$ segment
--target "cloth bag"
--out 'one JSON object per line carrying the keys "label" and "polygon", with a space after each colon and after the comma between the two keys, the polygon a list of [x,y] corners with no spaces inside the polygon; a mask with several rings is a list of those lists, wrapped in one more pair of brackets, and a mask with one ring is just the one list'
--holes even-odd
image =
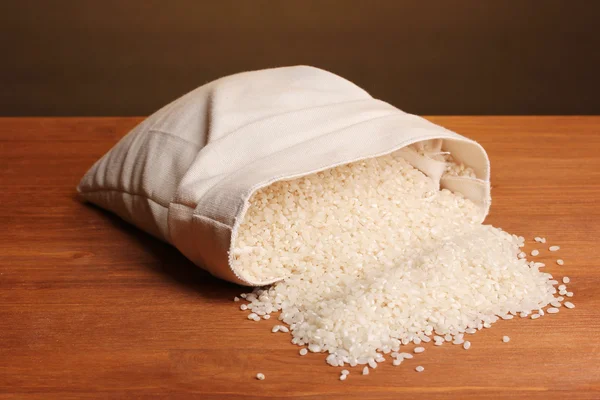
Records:
{"label": "cloth bag", "polygon": [[[273,281],[257,281],[234,269],[230,258],[238,229],[248,206],[248,200],[255,191],[276,181],[302,176],[350,162],[400,151],[411,164],[449,190],[460,192],[481,206],[481,221],[486,217],[490,204],[489,161],[485,150],[477,143],[417,116],[406,113],[385,102],[372,98],[366,91],[337,75],[314,67],[295,66],[240,73],[219,79],[198,88],[167,105],[139,124],[93,165],[80,182],[78,190],[86,200],[110,211],[156,237],[172,244],[194,263],[218,277],[244,285],[265,285]],[[440,150],[451,152],[454,158],[473,168],[477,178],[457,177],[441,177],[446,165],[434,156]],[[419,147],[406,147],[419,142]]]}

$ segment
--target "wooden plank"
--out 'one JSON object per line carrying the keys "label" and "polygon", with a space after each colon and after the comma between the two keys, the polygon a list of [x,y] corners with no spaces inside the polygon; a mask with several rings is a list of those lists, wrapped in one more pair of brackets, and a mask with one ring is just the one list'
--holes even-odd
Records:
{"label": "wooden plank", "polygon": [[[493,206],[488,222],[531,239],[539,234],[562,246],[559,254],[566,264],[562,268],[553,263],[557,255],[543,251],[540,258],[557,277],[569,275],[577,308],[535,321],[518,319],[502,322],[472,337],[473,348],[467,352],[458,346],[433,347],[418,357],[426,371],[415,374],[412,360],[397,368],[385,363],[366,378],[353,371],[346,382],[338,381],[338,369],[326,366],[323,355],[299,356],[288,335],[269,333],[276,321],[249,322],[231,300],[242,288],[214,278],[193,265],[172,248],[97,208],[79,202],[74,187],[86,169],[142,118],[0,118],[0,244],[0,399],[177,398],[221,399],[225,398],[380,399],[522,399],[600,399],[600,343],[599,338],[600,280],[600,208],[596,202],[600,195],[600,117],[429,117],[433,121],[480,141],[492,159]],[[266,374],[265,382],[253,378],[258,371]],[[510,343],[502,344],[501,336],[510,335]]]}

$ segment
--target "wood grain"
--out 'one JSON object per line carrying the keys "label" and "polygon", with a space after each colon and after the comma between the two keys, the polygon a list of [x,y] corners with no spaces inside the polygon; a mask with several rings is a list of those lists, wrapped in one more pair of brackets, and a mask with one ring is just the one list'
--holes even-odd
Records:
{"label": "wood grain", "polygon": [[[269,333],[274,320],[257,323],[247,320],[231,300],[242,288],[216,279],[191,264],[173,248],[154,239],[104,211],[81,202],[75,195],[75,185],[87,169],[141,118],[0,118],[0,246],[0,399],[181,398],[218,399],[288,398],[319,399],[346,398],[417,399],[600,399],[600,259],[598,248],[600,241],[600,117],[431,117],[431,120],[482,142],[492,160],[493,203],[488,222],[531,239],[537,234],[562,247],[558,254],[567,263],[560,268],[546,249],[539,258],[556,277],[570,276],[576,308],[534,321],[519,319],[504,321],[472,337],[472,350],[466,351],[459,346],[430,347],[417,359],[396,367],[386,363],[365,378],[353,370],[347,382],[338,381],[339,369],[326,366],[323,355],[299,356],[288,335]],[[266,381],[254,380],[256,372],[264,372]],[[418,363],[426,368],[422,374],[413,371]],[[510,335],[510,343],[502,344],[501,336]]]}

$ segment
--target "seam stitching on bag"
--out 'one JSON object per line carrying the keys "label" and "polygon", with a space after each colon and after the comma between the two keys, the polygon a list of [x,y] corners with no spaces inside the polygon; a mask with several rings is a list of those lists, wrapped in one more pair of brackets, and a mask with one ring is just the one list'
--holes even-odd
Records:
{"label": "seam stitching on bag", "polygon": [[215,225],[220,226],[227,229],[231,231],[233,227],[220,221],[216,220],[211,217],[198,214],[192,214],[192,218],[198,219],[202,220],[203,219],[211,221],[215,223]]}

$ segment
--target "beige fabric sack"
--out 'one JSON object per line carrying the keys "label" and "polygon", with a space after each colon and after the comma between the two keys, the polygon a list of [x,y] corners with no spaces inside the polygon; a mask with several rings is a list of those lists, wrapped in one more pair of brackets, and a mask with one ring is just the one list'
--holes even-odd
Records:
{"label": "beige fabric sack", "polygon": [[[313,67],[297,66],[241,73],[213,81],[172,102],[142,122],[93,165],[80,182],[78,189],[85,199],[111,211],[145,231],[173,245],[196,264],[218,277],[244,285],[262,285],[270,282],[250,280],[242,271],[234,271],[229,256],[231,248],[253,192],[276,181],[304,175],[361,159],[374,157],[398,151],[412,164],[450,190],[457,191],[481,205],[481,220],[486,217],[490,204],[489,161],[483,148],[475,142],[372,97],[356,85],[334,74]],[[441,178],[445,164],[427,155],[441,149],[451,152],[453,156],[475,170],[478,179],[461,177]],[[423,141],[421,153],[405,146]]]}

